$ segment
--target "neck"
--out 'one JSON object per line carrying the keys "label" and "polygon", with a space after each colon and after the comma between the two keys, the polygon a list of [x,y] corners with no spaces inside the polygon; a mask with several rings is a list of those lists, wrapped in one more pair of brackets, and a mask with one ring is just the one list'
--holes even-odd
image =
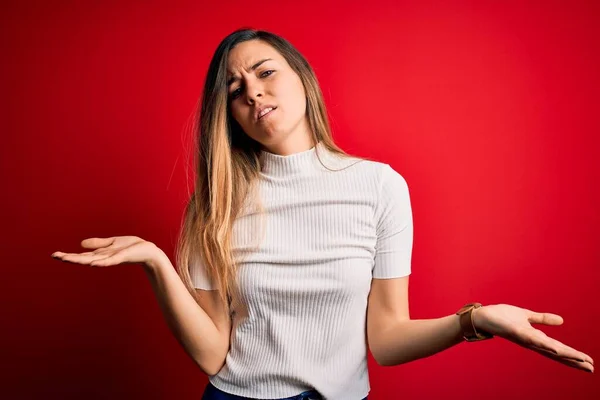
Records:
{"label": "neck", "polygon": [[285,155],[276,154],[262,149],[260,156],[263,175],[274,177],[287,177],[300,174],[310,173],[318,164],[317,151],[320,153],[318,155],[322,157],[326,149],[320,142],[304,150]]}
{"label": "neck", "polygon": [[291,155],[308,150],[314,147],[315,143],[312,138],[307,135],[297,138],[291,137],[286,141],[272,145],[263,145],[263,151],[282,156],[287,156]]}

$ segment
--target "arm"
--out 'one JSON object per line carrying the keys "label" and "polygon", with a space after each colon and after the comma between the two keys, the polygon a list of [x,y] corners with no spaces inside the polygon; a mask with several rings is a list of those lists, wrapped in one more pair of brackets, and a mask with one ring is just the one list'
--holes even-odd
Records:
{"label": "arm", "polygon": [[210,316],[201,308],[188,291],[167,256],[161,251],[160,258],[143,266],[150,282],[166,321],[172,333],[185,350],[206,375],[214,375],[219,371],[224,363],[229,346],[229,332],[220,332]]}
{"label": "arm", "polygon": [[[429,356],[451,347],[463,341],[461,328],[458,315],[451,315],[435,319],[411,320],[409,315],[408,296],[409,276],[399,278],[385,279],[373,279],[368,302],[367,319],[367,331],[369,347],[376,361],[383,366],[392,366],[408,362]],[[474,310],[473,318],[475,318],[475,313],[479,310]]]}
{"label": "arm", "polygon": [[371,352],[379,365],[388,366],[398,365],[433,355],[458,344],[463,341],[458,315],[449,315],[445,317],[430,319],[417,319],[402,321],[394,321],[376,335],[371,344]]}
{"label": "arm", "polygon": [[[367,337],[370,350],[378,364],[385,366],[393,366],[429,356],[451,347],[463,341],[459,315],[451,315],[435,319],[410,320],[408,308],[408,276],[399,278],[385,279],[373,279],[369,296],[367,312]],[[506,339],[566,365],[593,373],[593,359],[588,355],[562,343],[548,336],[542,331],[533,327],[531,323],[550,325],[561,325],[564,321],[559,315],[550,313],[541,313],[506,304],[483,306],[472,311],[473,323],[477,329]]]}
{"label": "arm", "polygon": [[373,343],[373,354],[379,364],[385,366],[392,366],[405,363],[433,355],[464,341],[458,315],[453,314],[445,317],[430,319],[395,321],[389,324],[387,328],[379,333]]}

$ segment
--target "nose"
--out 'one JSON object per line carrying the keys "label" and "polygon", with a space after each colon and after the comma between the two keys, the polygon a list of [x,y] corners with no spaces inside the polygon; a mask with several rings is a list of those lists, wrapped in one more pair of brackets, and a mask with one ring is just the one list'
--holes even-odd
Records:
{"label": "nose", "polygon": [[264,90],[262,86],[258,83],[254,83],[252,84],[248,83],[246,93],[247,101],[249,105],[252,105],[258,99],[262,98],[264,94],[263,93]]}

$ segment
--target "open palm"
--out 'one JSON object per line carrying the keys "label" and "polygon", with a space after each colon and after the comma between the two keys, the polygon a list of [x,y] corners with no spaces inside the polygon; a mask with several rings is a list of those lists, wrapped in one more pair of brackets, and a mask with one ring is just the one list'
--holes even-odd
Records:
{"label": "open palm", "polygon": [[52,254],[52,257],[60,259],[63,261],[82,264],[86,264],[97,267],[103,267],[127,263],[138,263],[147,264],[154,260],[161,251],[154,243],[147,241],[136,236],[116,236],[108,238],[89,238],[82,241],[80,246],[94,250],[89,252],[77,253],[66,253],[58,251]]}
{"label": "open palm", "polygon": [[564,344],[559,341],[548,336],[542,331],[533,327],[531,323],[550,325],[562,325],[564,319],[556,314],[535,312],[527,309],[505,304],[483,306],[472,316],[476,328],[504,338],[541,354],[549,358],[569,366],[590,372],[594,372],[593,359],[588,355]]}

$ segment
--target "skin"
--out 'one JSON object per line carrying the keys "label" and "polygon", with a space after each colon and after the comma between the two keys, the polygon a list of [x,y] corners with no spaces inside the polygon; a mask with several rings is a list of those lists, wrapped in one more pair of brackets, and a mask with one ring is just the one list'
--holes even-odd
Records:
{"label": "skin", "polygon": [[[379,363],[383,365],[396,365],[432,355],[462,342],[458,316],[454,315],[434,319],[414,320],[409,318],[407,298],[408,290],[407,277],[391,279],[374,279],[368,303],[370,332],[380,331],[370,346]],[[486,305],[473,311],[473,321],[476,328],[507,340],[534,351],[559,363],[588,372],[594,372],[594,361],[590,356],[548,336],[531,324],[552,325],[563,325],[563,317],[551,313],[537,312],[507,304]],[[52,257],[64,262],[88,265],[92,267],[106,267],[124,264],[140,264],[147,269],[152,270],[167,264],[168,256],[153,243],[134,236],[117,236],[108,238],[89,238],[82,241],[81,246],[89,250],[82,253],[53,252]]]}
{"label": "skin", "polygon": [[[269,45],[257,40],[241,43],[230,52],[228,62],[228,76],[237,78],[228,88],[230,109],[234,118],[248,135],[263,145],[265,150],[278,155],[288,155],[310,149],[314,146],[306,115],[306,97],[304,88],[298,76],[279,53]],[[381,365],[396,365],[429,356],[462,342],[458,316],[452,315],[436,319],[414,320],[410,318],[408,310],[408,277],[390,279],[373,279],[368,304],[369,346]],[[473,312],[473,322],[476,328],[515,343],[565,365],[588,372],[594,372],[593,358],[548,336],[531,324],[552,325],[563,325],[563,318],[557,314],[538,312],[506,304],[482,306]],[[165,253],[152,243],[135,236],[119,236],[107,238],[91,238],[83,240],[81,246],[90,250],[81,254],[56,252],[51,256],[69,263],[87,264],[94,267],[103,267],[121,264],[139,263],[150,269],[156,268],[168,258]],[[259,106],[272,103],[278,108],[267,119],[255,121],[255,112]],[[266,58],[271,58],[253,70],[251,66]]]}
{"label": "skin", "polygon": [[[264,150],[280,155],[288,155],[308,150],[314,146],[306,112],[306,96],[304,87],[299,77],[281,54],[268,44],[259,40],[250,40],[239,44],[229,52],[227,80],[235,79],[228,87],[229,104],[232,115],[247,135],[262,144]],[[270,115],[257,121],[254,115],[260,106],[268,104],[278,107]],[[263,59],[272,59],[262,63],[255,70],[250,68]]]}

